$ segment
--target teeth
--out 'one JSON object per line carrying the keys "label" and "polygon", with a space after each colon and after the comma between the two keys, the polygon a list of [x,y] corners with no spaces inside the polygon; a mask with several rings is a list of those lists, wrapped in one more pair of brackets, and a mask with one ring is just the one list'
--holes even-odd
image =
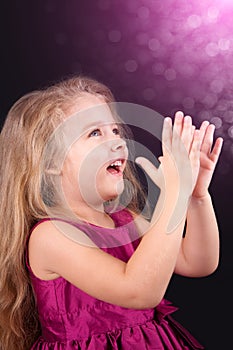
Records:
{"label": "teeth", "polygon": [[122,166],[122,161],[120,160],[118,160],[112,163],[111,164],[110,166],[120,166],[118,167]]}

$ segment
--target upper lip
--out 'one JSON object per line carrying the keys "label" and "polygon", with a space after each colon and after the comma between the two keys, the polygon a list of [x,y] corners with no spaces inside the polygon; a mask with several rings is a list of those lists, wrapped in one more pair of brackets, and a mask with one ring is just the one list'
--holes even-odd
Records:
{"label": "upper lip", "polygon": [[115,158],[117,159],[113,159],[107,163],[107,169],[110,166],[114,166],[114,165],[119,167],[120,171],[123,171],[125,167],[126,159],[122,158]]}

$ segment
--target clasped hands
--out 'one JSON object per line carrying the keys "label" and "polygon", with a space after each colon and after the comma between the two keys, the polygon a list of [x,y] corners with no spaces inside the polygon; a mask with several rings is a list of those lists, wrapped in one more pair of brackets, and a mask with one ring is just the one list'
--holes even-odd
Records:
{"label": "clasped hands", "polygon": [[178,188],[178,191],[187,193],[187,196],[193,200],[199,200],[209,195],[209,186],[222,148],[223,140],[220,136],[214,141],[214,136],[215,126],[207,121],[203,121],[199,130],[193,125],[191,116],[184,116],[183,112],[179,111],[175,114],[174,123],[170,117],[165,118],[162,133],[162,151],[163,155],[159,157],[160,165],[158,169],[145,158],[140,157],[135,160],[147,173],[151,177],[152,181],[161,188],[165,187],[165,192],[171,196],[173,191]]}

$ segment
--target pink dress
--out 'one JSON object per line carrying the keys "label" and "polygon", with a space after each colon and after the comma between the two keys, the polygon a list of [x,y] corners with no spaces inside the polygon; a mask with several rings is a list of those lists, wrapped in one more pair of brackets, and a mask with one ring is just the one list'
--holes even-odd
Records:
{"label": "pink dress", "polygon": [[[28,263],[29,271],[36,299],[42,331],[41,335],[31,348],[33,350],[105,350],[109,349],[134,350],[154,349],[158,350],[205,349],[192,335],[169,315],[178,309],[165,299],[155,308],[139,310],[124,308],[93,298],[61,277],[48,281],[41,280],[34,275]],[[117,242],[113,248],[100,248],[108,253],[126,262],[131,256],[139,243],[139,238],[131,242],[132,237],[136,237],[137,231],[130,213],[124,209],[111,215],[115,223],[116,229],[103,228],[93,225],[82,225],[82,229],[94,240],[98,237],[98,242],[105,242],[105,246],[109,246],[109,240]],[[116,246],[121,241],[125,243],[126,236],[131,237],[126,245]]]}

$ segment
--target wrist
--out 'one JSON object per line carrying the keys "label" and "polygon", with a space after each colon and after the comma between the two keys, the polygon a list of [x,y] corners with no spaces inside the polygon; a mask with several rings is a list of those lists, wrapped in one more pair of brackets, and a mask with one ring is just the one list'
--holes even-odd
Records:
{"label": "wrist", "polygon": [[202,194],[204,195],[198,196],[193,196],[193,194],[190,198],[189,204],[201,204],[207,201],[211,200],[211,197],[209,192],[207,190],[206,193]]}

